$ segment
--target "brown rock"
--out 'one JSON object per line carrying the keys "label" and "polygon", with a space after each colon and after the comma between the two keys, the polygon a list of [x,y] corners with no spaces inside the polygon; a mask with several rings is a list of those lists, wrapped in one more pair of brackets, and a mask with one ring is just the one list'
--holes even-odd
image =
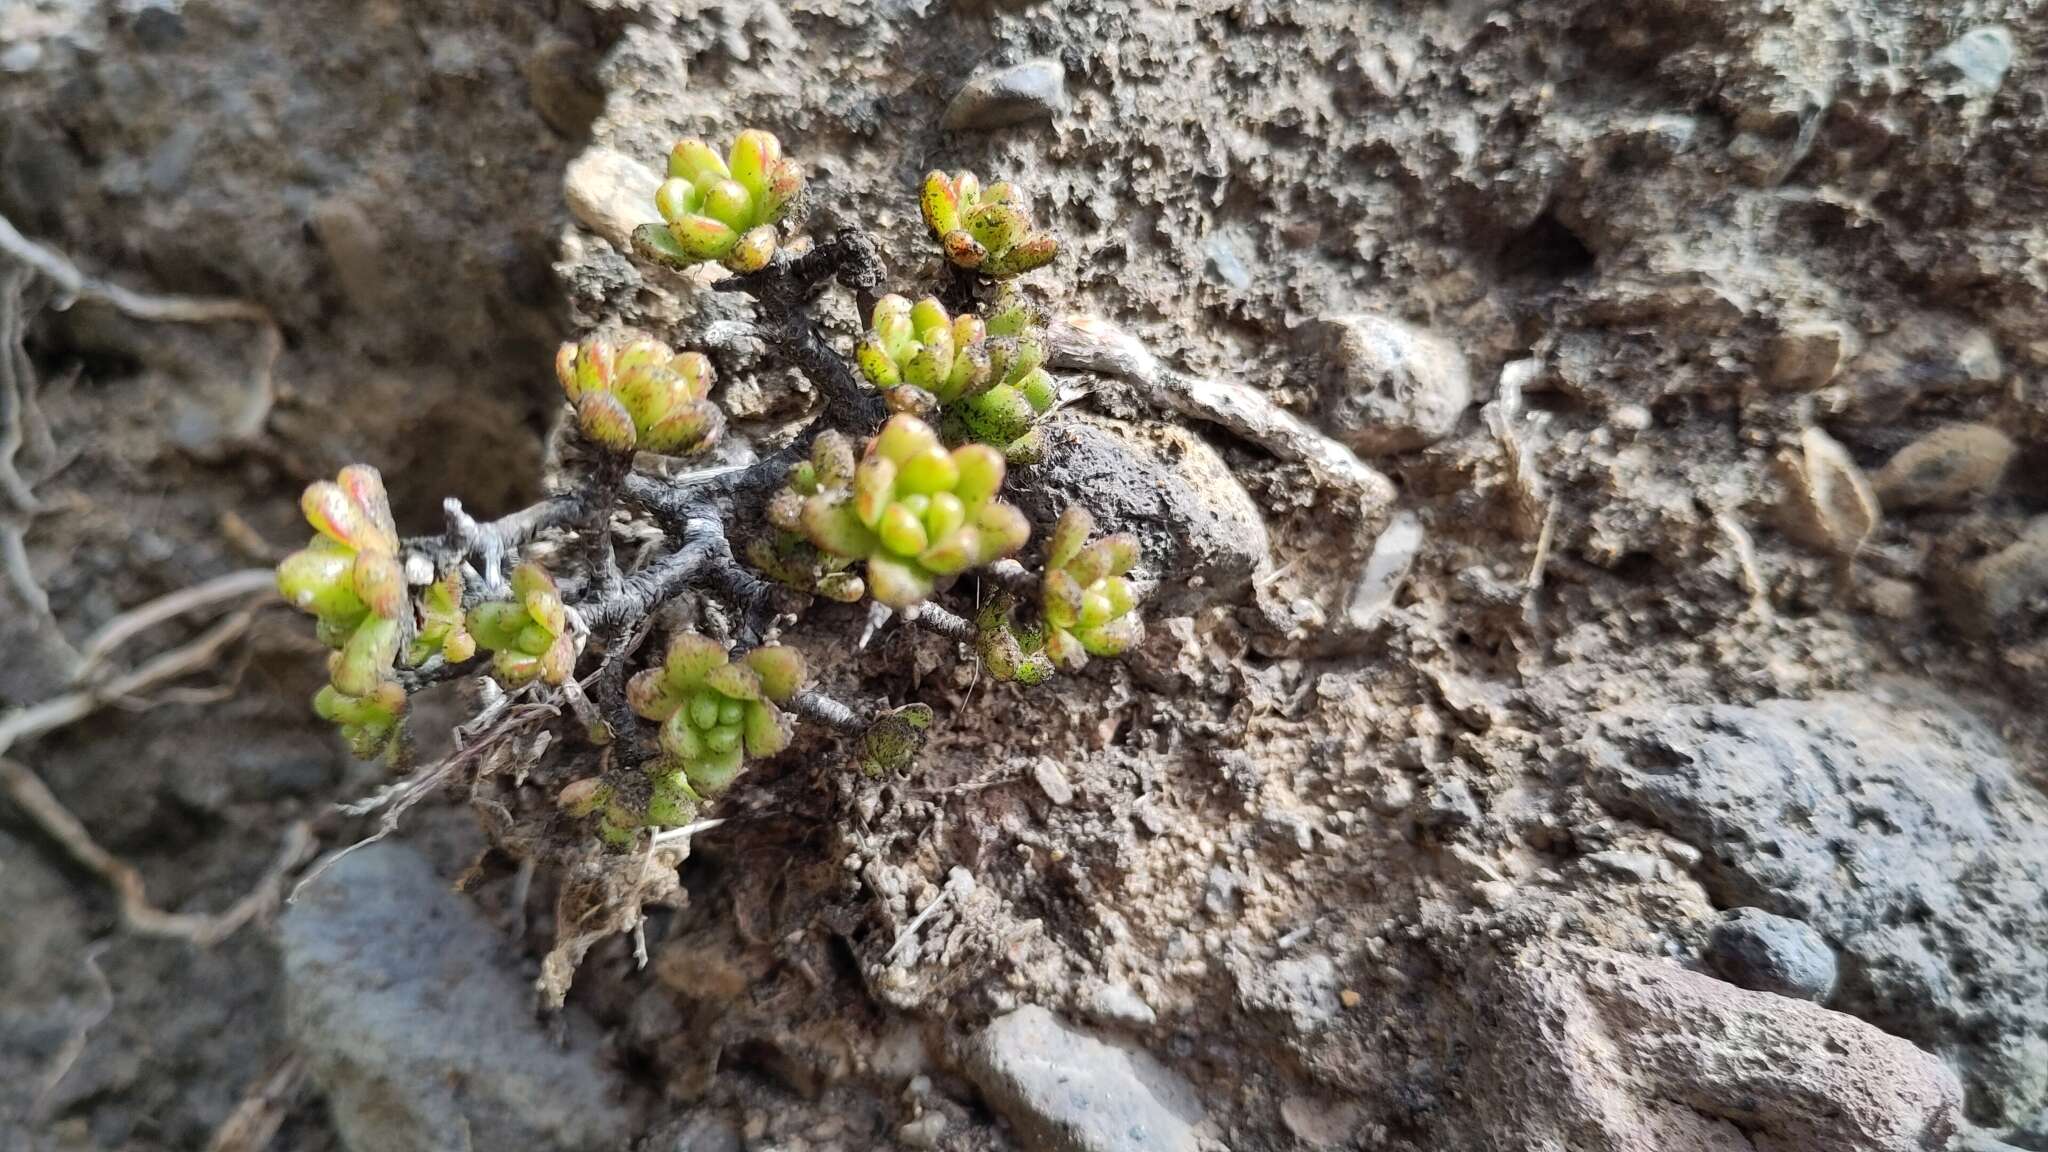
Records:
{"label": "brown rock", "polygon": [[1578,1152],[1931,1152],[1944,1148],[1959,1121],[1961,1090],[1952,1072],[1931,1055],[1853,1018],[1799,1001],[1744,990],[1667,963],[1587,947],[1554,951],[1532,948],[1502,965],[1482,997],[1489,1043],[1480,1048],[1468,1097],[1478,1102],[1486,1135],[1519,1147],[1570,1148]]}
{"label": "brown rock", "polygon": [[1845,358],[1855,352],[1857,336],[1846,326],[1833,320],[1804,320],[1787,325],[1770,343],[1764,370],[1764,381],[1776,391],[1809,391],[1826,385],[1837,375]]}
{"label": "brown rock", "polygon": [[1984,424],[1965,423],[1944,425],[1906,446],[1893,456],[1872,480],[1883,506],[1896,509],[1956,507],[1979,501],[1996,489],[2017,449],[2012,440],[1999,430]]}
{"label": "brown rock", "polygon": [[1391,318],[1372,314],[1326,317],[1319,325],[1326,370],[1322,401],[1324,429],[1363,455],[1381,455],[1410,451],[1438,441],[1454,429],[1474,397],[1467,361],[1457,347],[1442,336]]}

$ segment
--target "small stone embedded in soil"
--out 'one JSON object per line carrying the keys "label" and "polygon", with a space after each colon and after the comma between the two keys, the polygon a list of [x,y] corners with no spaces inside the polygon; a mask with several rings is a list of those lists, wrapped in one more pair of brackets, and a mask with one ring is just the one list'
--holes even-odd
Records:
{"label": "small stone embedded in soil", "polygon": [[966,1043],[963,1064],[967,1076],[1014,1129],[1021,1152],[1196,1152],[1202,1109],[1193,1087],[1144,1051],[1106,1041],[1065,1024],[1047,1010],[1031,1004],[996,1019]]}
{"label": "small stone embedded in soil", "polygon": [[1619,850],[1607,850],[1590,854],[1584,858],[1587,864],[1610,877],[1642,883],[1647,883],[1655,878],[1658,862],[1656,857],[1648,853]]}
{"label": "small stone embedded in soil", "polygon": [[1763,380],[1772,388],[1782,391],[1810,391],[1824,386],[1834,379],[1846,357],[1856,347],[1856,335],[1845,325],[1835,320],[1810,319],[1791,322],[1771,339],[1768,346]]}
{"label": "small stone embedded in soil", "polygon": [[532,985],[513,966],[506,939],[469,900],[453,892],[414,849],[389,840],[348,854],[308,887],[280,922],[287,1022],[347,1146],[354,1152],[442,1152],[463,1147],[609,1150],[623,1146],[630,1132],[620,1084],[599,1053],[593,1030],[573,1009],[563,1022],[567,1046],[531,1015]]}
{"label": "small stone embedded in soil", "polygon": [[1997,626],[2021,614],[2028,605],[2048,594],[2048,514],[2031,519],[2016,541],[2001,550],[1974,563],[1965,574],[1966,588],[1960,590],[1967,598],[1965,606],[1974,623]]}
{"label": "small stone embedded in soil", "polygon": [[1130,985],[1118,982],[1099,985],[1090,991],[1083,1003],[1083,1009],[1087,1014],[1104,1021],[1147,1028],[1156,1021],[1156,1012]]}
{"label": "small stone embedded in soil", "polygon": [[1979,501],[1996,489],[2017,449],[2012,440],[1998,429],[1985,424],[1961,423],[1942,425],[1899,450],[1872,479],[1881,504],[1888,509],[1951,508]]}
{"label": "small stone embedded in soil", "polygon": [[1046,462],[1013,471],[1009,496],[1036,523],[1049,526],[1072,504],[1086,504],[1102,533],[1129,532],[1141,545],[1140,575],[1157,582],[1142,604],[1149,619],[1188,615],[1212,603],[1240,601],[1249,591],[1255,574],[1270,564],[1268,533],[1258,507],[1217,452],[1189,430],[1174,425],[1134,424],[1091,415],[1058,415],[1041,424]]}
{"label": "small stone embedded in soil", "polygon": [[1451,777],[1437,783],[1428,791],[1423,814],[1423,821],[1426,826],[1445,829],[1466,828],[1478,823],[1481,813],[1477,802],[1467,784],[1461,778]]}
{"label": "small stone embedded in soil", "polygon": [[1346,626],[1359,631],[1368,631],[1375,627],[1394,603],[1405,585],[1424,540],[1424,531],[1420,518],[1405,510],[1396,514],[1375,541],[1362,573],[1351,591],[1345,614]]}
{"label": "small stone embedded in soil", "polygon": [[1033,764],[1032,773],[1034,781],[1050,801],[1057,806],[1065,806],[1073,801],[1074,790],[1058,762],[1048,758],[1041,757]]}
{"label": "small stone embedded in soil", "polygon": [[1321,424],[1325,430],[1363,455],[1384,455],[1414,450],[1438,441],[1454,430],[1474,396],[1464,353],[1442,335],[1375,313],[1324,317],[1316,327],[1324,369]]}
{"label": "small stone embedded in soil", "polygon": [[937,1149],[948,1124],[947,1117],[943,1113],[934,1111],[901,1126],[897,1133],[898,1141],[906,1147],[914,1149]]}
{"label": "small stone embedded in soil", "polygon": [[1981,392],[1994,386],[2004,377],[2004,363],[1995,336],[1986,328],[1954,314],[1935,312],[1906,313],[1889,331],[1872,339],[1866,349],[1844,368],[1836,384],[1827,389],[1830,408],[1841,412],[1844,418],[1864,422],[1879,422],[1894,419],[1927,399],[1945,395]]}
{"label": "small stone embedded in soil", "polygon": [[2011,30],[1999,25],[1988,25],[1969,30],[1939,50],[1933,58],[1934,71],[1953,79],[1952,93],[1973,98],[1989,97],[1998,91],[2014,61],[2016,50]]}
{"label": "small stone embedded in soil", "polygon": [[1240,878],[1228,868],[1219,864],[1208,869],[1204,893],[1204,906],[1212,915],[1223,916],[1235,910],[1241,882]]}
{"label": "small stone embedded in soil", "polygon": [[949,131],[990,130],[1050,119],[1067,110],[1069,99],[1065,85],[1065,68],[1057,58],[1030,59],[1010,66],[978,72],[958,92],[943,114],[942,127]]}
{"label": "small stone embedded in soil", "polygon": [[1753,908],[1731,909],[1711,928],[1703,958],[1708,969],[1737,987],[1823,1003],[1832,994],[1837,978],[1836,956],[1820,933],[1804,922]]}
{"label": "small stone embedded in soil", "polygon": [[658,173],[635,159],[612,149],[592,147],[569,164],[563,175],[564,196],[571,212],[577,221],[621,251],[630,251],[630,237],[635,227],[660,219],[654,208],[654,196],[662,181]]}

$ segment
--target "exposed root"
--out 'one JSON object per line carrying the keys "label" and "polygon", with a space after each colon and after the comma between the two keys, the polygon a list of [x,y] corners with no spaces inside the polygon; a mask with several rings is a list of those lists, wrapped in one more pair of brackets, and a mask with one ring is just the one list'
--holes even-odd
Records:
{"label": "exposed root", "polygon": [[81,962],[94,984],[94,1008],[72,1030],[54,1058],[30,1107],[29,1118],[31,1126],[40,1127],[47,1123],[57,1090],[83,1053],[91,1032],[107,1019],[113,1008],[112,989],[97,960],[109,945],[105,940],[86,948]]}
{"label": "exposed root", "polygon": [[274,1063],[272,1068],[250,1087],[236,1107],[216,1130],[207,1147],[208,1152],[261,1152],[270,1145],[307,1078],[304,1058],[295,1052]]}
{"label": "exposed root", "polygon": [[22,335],[21,292],[27,274],[11,269],[0,277],[0,494],[4,494],[19,513],[29,514],[38,510],[39,504],[26,480],[20,475],[16,462],[33,421],[29,415],[33,405],[34,383],[32,373],[23,371],[27,359],[19,353]]}
{"label": "exposed root", "polygon": [[114,617],[89,639],[83,649],[79,678],[86,676],[102,663],[107,656],[136,635],[168,620],[224,602],[275,593],[277,579],[276,570],[267,567],[235,571],[167,594]]}
{"label": "exposed root", "polygon": [[160,295],[137,292],[114,283],[85,275],[69,258],[24,236],[9,220],[0,215],[0,252],[31,268],[58,288],[60,310],[80,300],[105,304],[121,314],[141,321],[195,324],[248,323],[258,327],[258,341],[243,409],[229,425],[233,438],[251,440],[261,432],[275,401],[274,368],[283,348],[282,332],[267,308],[252,301],[231,298]]}
{"label": "exposed root", "polygon": [[159,685],[213,664],[221,651],[244,634],[268,601],[250,604],[209,629],[194,641],[156,656],[135,669],[99,685],[79,689],[0,715],[0,754],[6,753],[15,743],[79,721],[108,704],[138,696]]}
{"label": "exposed root", "polygon": [[226,910],[216,914],[177,913],[160,910],[149,901],[143,876],[137,869],[99,846],[80,822],[30,770],[12,759],[0,757],[0,785],[11,800],[79,865],[104,880],[116,893],[123,928],[138,935],[185,940],[200,947],[209,947],[276,906],[284,877],[300,862],[313,843],[310,826],[302,820],[287,827],[279,855],[261,880],[246,894]]}
{"label": "exposed root", "polygon": [[1396,494],[1389,479],[1342,446],[1257,391],[1238,384],[1180,373],[1168,367],[1135,336],[1098,317],[1083,315],[1057,320],[1050,325],[1048,365],[1102,373],[1126,381],[1142,402],[1220,426],[1280,458],[1307,464],[1329,480],[1356,491],[1366,503],[1378,508],[1392,503]]}

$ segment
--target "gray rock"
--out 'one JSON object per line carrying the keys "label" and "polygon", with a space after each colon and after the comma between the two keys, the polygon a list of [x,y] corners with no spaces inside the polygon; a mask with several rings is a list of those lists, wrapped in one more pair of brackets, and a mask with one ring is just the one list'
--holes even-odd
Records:
{"label": "gray rock", "polygon": [[1428,827],[1452,829],[1470,827],[1479,821],[1481,814],[1479,807],[1469,787],[1462,779],[1451,777],[1439,782],[1431,788],[1426,798],[1422,820]]}
{"label": "gray rock", "polygon": [[174,48],[186,38],[187,30],[179,3],[152,2],[141,6],[131,18],[131,29],[138,45],[146,52],[154,52]]}
{"label": "gray rock", "polygon": [[1703,959],[1710,971],[1740,988],[1824,1003],[1835,989],[1838,962],[1823,936],[1808,924],[1754,908],[1729,909],[1710,931]]}
{"label": "gray rock", "polygon": [[1238,1001],[1248,1009],[1272,1014],[1282,1019],[1299,1035],[1312,1035],[1326,1029],[1341,1013],[1341,978],[1335,962],[1326,954],[1315,953],[1303,956],[1291,956],[1275,961],[1234,957],[1230,966],[1237,986]]}
{"label": "gray rock", "polygon": [[1010,66],[977,72],[958,92],[943,114],[942,127],[949,131],[997,129],[1040,120],[1049,120],[1068,108],[1064,65],[1056,58],[1033,58]]}
{"label": "gray rock", "polygon": [[1213,232],[1203,240],[1205,272],[1212,278],[1235,290],[1242,291],[1251,285],[1253,276],[1239,250],[1239,242],[1225,232]]}
{"label": "gray rock", "polygon": [[1471,1102],[1475,1146],[1607,1152],[1941,1152],[1960,1119],[1961,1094],[1953,1073],[1933,1056],[1846,1015],[1737,987],[1670,964],[1595,948],[1533,948],[1493,966],[1479,981],[1474,1018],[1480,1031],[1459,1098]]}
{"label": "gray rock", "polygon": [[1253,575],[1269,562],[1267,531],[1257,506],[1216,452],[1191,432],[1173,425],[1137,425],[1090,415],[1059,415],[1040,426],[1045,439],[1045,463],[1017,470],[1006,489],[1033,521],[1049,526],[1069,504],[1085,504],[1102,532],[1132,532],[1142,544],[1141,575],[1157,581],[1144,606],[1149,619],[1191,614],[1210,603],[1238,601],[1249,592]]}
{"label": "gray rock", "polygon": [[1964,1075],[1975,1120],[2011,1123],[2048,1103],[2048,922],[2048,803],[2016,778],[2005,743],[1982,720],[1928,685],[1888,681],[1870,695],[1828,694],[1809,701],[1773,701],[1754,707],[1644,708],[1606,713],[1579,744],[1592,794],[1613,811],[1656,826],[1704,851],[1694,874],[1723,906],[1751,906],[1808,923],[1837,946],[1842,974],[1832,1004],[1950,1058]]}
{"label": "gray rock", "polygon": [[1988,98],[1998,91],[2014,61],[2015,45],[2012,33],[2004,26],[1990,25],[1969,30],[1937,52],[1933,59],[1936,74],[1945,74],[1953,81],[1950,92],[1972,98]]}
{"label": "gray rock", "polygon": [[563,1048],[532,1015],[533,987],[509,964],[503,937],[411,848],[386,841],[347,855],[307,889],[280,922],[288,1027],[325,1094],[336,1126],[353,1152],[450,1152],[472,1148],[616,1149],[629,1136],[629,1117],[615,1076],[599,1060],[586,1022],[570,1017],[571,1045]]}
{"label": "gray rock", "polygon": [[1081,1006],[1082,1010],[1099,1021],[1139,1027],[1149,1027],[1157,1021],[1157,1013],[1136,990],[1126,983],[1117,982],[1097,985],[1089,992]]}
{"label": "gray rock", "polygon": [[731,1118],[717,1111],[702,1110],[680,1118],[649,1135],[641,1144],[649,1152],[742,1152],[744,1145],[741,1129]]}
{"label": "gray rock", "polygon": [[965,1071],[991,1104],[1014,1128],[1022,1152],[1195,1152],[1202,1110],[1192,1086],[1143,1051],[1106,1041],[1069,1027],[1041,1006],[1025,1006],[994,1021],[968,1042],[964,1055]]}
{"label": "gray rock", "polygon": [[1395,319],[1370,313],[1323,318],[1317,330],[1323,364],[1322,421],[1325,430],[1363,455],[1381,455],[1409,451],[1429,445],[1451,433],[1474,398],[1470,374],[1463,354],[1445,338]]}
{"label": "gray rock", "polygon": [[1656,877],[1658,859],[1648,853],[1611,849],[1592,853],[1585,857],[1586,863],[1598,871],[1614,878],[1645,884]]}

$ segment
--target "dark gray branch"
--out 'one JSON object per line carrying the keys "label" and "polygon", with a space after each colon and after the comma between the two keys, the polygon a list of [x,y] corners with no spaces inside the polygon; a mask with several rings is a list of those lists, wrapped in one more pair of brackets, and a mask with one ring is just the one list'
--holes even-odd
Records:
{"label": "dark gray branch", "polygon": [[845,732],[862,733],[867,729],[869,721],[852,707],[815,691],[807,690],[799,693],[789,701],[790,708],[799,715]]}
{"label": "dark gray branch", "polygon": [[480,522],[468,515],[457,498],[449,497],[442,504],[448,528],[440,535],[408,538],[401,543],[401,556],[424,556],[436,572],[445,572],[473,555],[484,563],[486,571],[501,567],[506,554],[551,528],[575,523],[585,517],[588,497],[582,493],[561,493],[494,521]]}
{"label": "dark gray branch", "polygon": [[928,601],[904,612],[904,617],[907,621],[934,633],[959,642],[972,643],[978,636],[978,631],[972,622],[932,602]]}

